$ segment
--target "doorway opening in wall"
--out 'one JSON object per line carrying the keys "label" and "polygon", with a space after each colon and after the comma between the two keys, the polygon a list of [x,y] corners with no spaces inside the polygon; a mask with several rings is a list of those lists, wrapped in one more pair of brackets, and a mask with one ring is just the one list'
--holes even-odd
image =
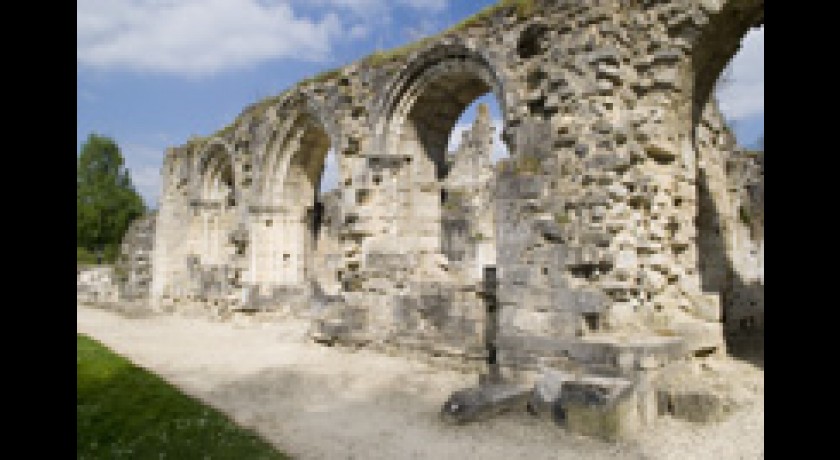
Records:
{"label": "doorway opening in wall", "polygon": [[235,216],[233,209],[235,205],[236,187],[234,179],[234,171],[230,152],[224,144],[216,143],[210,145],[204,153],[199,164],[199,172],[201,176],[200,200],[202,205],[197,215],[201,220],[201,246],[202,254],[201,261],[202,265],[220,265],[226,262],[228,256],[235,253],[235,246],[228,236],[234,226]]}
{"label": "doorway opening in wall", "polygon": [[267,286],[299,289],[305,286],[313,271],[313,255],[324,213],[320,193],[326,163],[331,140],[320,120],[306,109],[289,115],[294,119],[282,125],[270,147],[264,161],[264,188],[268,206],[268,214],[262,216],[266,225],[260,227],[260,235],[253,240],[260,246],[252,252],[252,263],[255,280]]}
{"label": "doorway opening in wall", "polygon": [[330,147],[326,152],[314,196],[312,214],[310,225],[310,240],[312,244],[308,262],[308,280],[314,283],[319,292],[335,293],[340,287],[341,273],[336,264],[337,255],[341,253],[340,238],[337,225],[341,215],[339,211],[342,191],[338,187],[340,179],[338,159],[334,149]]}
{"label": "doorway opening in wall", "polygon": [[[702,292],[720,304],[720,320],[724,329],[727,351],[731,355],[763,365],[763,331],[742,331],[740,319],[758,313],[763,319],[763,251],[764,73],[764,39],[763,12],[756,11],[754,24],[743,23],[744,29],[731,29],[728,42],[725,28],[712,39],[699,42],[720,45],[709,49],[700,48],[695,79],[695,92],[693,138],[696,157],[696,200],[697,262]],[[756,302],[761,308],[752,308],[748,302]]]}
{"label": "doorway opening in wall", "polygon": [[330,225],[329,219],[326,219],[325,208],[327,202],[332,205],[337,204],[339,191],[337,190],[338,184],[338,165],[334,149],[330,148],[327,152],[324,162],[320,177],[316,195],[314,199],[315,213],[312,228],[312,236],[314,240],[314,246],[317,250],[319,238],[325,225]]}
{"label": "doorway opening in wall", "polygon": [[[441,250],[450,262],[461,262],[465,260],[477,260],[477,245],[493,237],[492,220],[487,208],[491,205],[493,171],[496,163],[510,156],[507,146],[501,139],[503,127],[503,115],[495,97],[490,91],[472,101],[461,113],[449,134],[444,164],[440,195],[441,215]],[[487,222],[481,222],[486,215]]]}
{"label": "doorway opening in wall", "polygon": [[[456,282],[481,282],[485,268],[496,265],[494,194],[494,165],[508,155],[501,140],[502,122],[507,116],[504,81],[481,53],[459,45],[441,44],[418,54],[393,80],[385,94],[381,126],[383,151],[398,161],[399,165],[393,168],[394,184],[391,195],[389,234],[412,243],[401,246],[415,255],[416,265],[427,273]],[[495,358],[493,337],[497,328],[488,309],[484,338],[490,366]],[[450,327],[434,325],[442,329]]]}
{"label": "doorway opening in wall", "polygon": [[[309,196],[303,202],[304,235],[302,261],[303,266],[302,283],[309,283],[315,279],[320,259],[318,252],[319,246],[324,235],[323,229],[325,212],[325,200],[329,200],[329,188],[335,189],[335,155],[330,146],[330,140],[323,130],[312,136],[318,138],[305,149],[301,149],[297,156],[305,174],[303,181],[305,185],[300,191],[299,197]],[[332,162],[328,171],[328,161]]]}
{"label": "doorway opening in wall", "polygon": [[[415,240],[412,250],[419,254],[442,254],[447,261],[442,264],[430,261],[431,265],[448,272],[453,261],[468,268],[476,280],[481,279],[480,266],[473,254],[478,246],[489,247],[490,241],[478,243],[492,235],[492,214],[489,200],[494,164],[507,153],[499,139],[504,111],[498,98],[503,94],[503,89],[493,70],[480,55],[472,51],[455,47],[442,47],[429,51],[408,66],[405,72],[389,92],[393,96],[386,112],[386,151],[394,153],[406,162],[396,173],[402,175],[397,184],[406,184],[394,193],[392,234]],[[475,219],[482,215],[488,222],[481,224]]]}

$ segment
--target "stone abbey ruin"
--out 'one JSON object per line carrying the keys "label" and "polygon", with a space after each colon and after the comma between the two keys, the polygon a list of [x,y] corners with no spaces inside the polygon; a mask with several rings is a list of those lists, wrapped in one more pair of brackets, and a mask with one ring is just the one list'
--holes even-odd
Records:
{"label": "stone abbey ruin", "polygon": [[[712,88],[748,30],[763,24],[763,0],[505,1],[441,34],[397,50],[379,53],[300,83],[279,95],[248,107],[231,125],[206,138],[195,138],[166,152],[159,211],[128,232],[122,290],[167,312],[198,303],[216,312],[284,310],[312,320],[311,339],[328,344],[366,346],[439,357],[455,366],[473,366],[487,392],[457,392],[443,408],[451,417],[468,419],[475,408],[524,397],[517,384],[537,382],[528,406],[536,410],[562,391],[563,419],[576,431],[615,437],[664,413],[706,420],[722,410],[713,393],[663,392],[658,379],[677,360],[734,354],[759,340],[763,357],[763,154],[738,148],[715,103]],[[492,128],[485,106],[453,156],[447,154],[447,139],[460,114],[478,97],[492,92],[503,112],[502,136],[511,158],[491,164]],[[335,151],[339,172],[338,189],[321,195],[318,190],[328,150]]]}

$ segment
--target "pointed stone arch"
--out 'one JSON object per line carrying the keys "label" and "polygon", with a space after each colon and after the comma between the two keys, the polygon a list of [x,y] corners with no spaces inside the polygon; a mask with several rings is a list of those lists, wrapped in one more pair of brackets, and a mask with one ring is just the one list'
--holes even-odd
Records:
{"label": "pointed stone arch", "polygon": [[258,179],[258,187],[261,204],[254,228],[255,239],[258,249],[253,251],[251,264],[254,282],[266,286],[290,286],[301,287],[305,284],[312,269],[311,251],[314,244],[309,236],[315,224],[312,211],[317,205],[318,187],[327,153],[333,143],[334,123],[320,106],[302,93],[295,93],[283,99],[277,108],[278,124],[261,160],[261,175]]}
{"label": "pointed stone arch", "polygon": [[195,181],[192,185],[192,196],[191,205],[193,209],[190,228],[191,253],[196,256],[201,267],[219,266],[225,263],[232,249],[228,236],[235,226],[235,211],[239,197],[233,155],[234,150],[230,144],[221,138],[212,138],[204,144],[194,158]]}
{"label": "pointed stone arch", "polygon": [[420,254],[442,253],[442,208],[444,199],[443,180],[448,171],[447,148],[450,134],[462,113],[474,101],[484,94],[492,93],[497,101],[507,126],[510,113],[507,102],[511,99],[507,92],[508,84],[489,56],[463,42],[452,40],[437,43],[412,55],[403,69],[390,80],[375,105],[374,130],[377,134],[378,153],[401,165],[390,173],[395,175],[379,193],[387,193],[391,216],[387,219],[392,228],[387,234],[411,239],[410,247]]}
{"label": "pointed stone arch", "polygon": [[493,93],[499,105],[506,126],[509,116],[507,86],[504,75],[497,71],[490,58],[480,51],[459,42],[445,42],[436,44],[415,54],[401,71],[387,85],[376,105],[375,131],[380,142],[378,151],[394,153],[406,122],[416,121],[420,118],[438,115],[438,123],[431,125],[432,129],[421,141],[430,149],[436,153],[445,147],[446,137],[463,111],[473,101],[487,92]]}
{"label": "pointed stone arch", "polygon": [[224,184],[229,187],[231,192],[235,194],[237,187],[233,157],[234,150],[229,143],[219,138],[212,138],[204,145],[196,156],[194,169],[197,173],[198,180],[194,189],[194,198],[200,200],[216,200],[221,197],[216,196]]}
{"label": "pointed stone arch", "polygon": [[[716,320],[723,324],[727,354],[748,359],[763,358],[764,283],[746,270],[757,259],[745,258],[743,254],[764,249],[763,238],[753,239],[743,224],[743,211],[757,205],[763,209],[763,194],[758,198],[747,193],[753,186],[763,191],[763,153],[761,159],[743,154],[713,95],[718,81],[727,65],[739,51],[745,37],[750,30],[764,25],[764,0],[727,0],[716,5],[693,44],[692,50],[691,127],[690,136],[694,160],[691,170],[695,178],[695,247],[700,296],[710,305]],[[747,318],[751,325],[745,328],[739,323]]]}
{"label": "pointed stone arch", "polygon": [[710,14],[706,23],[695,40],[692,49],[693,86],[692,91],[692,121],[695,126],[699,123],[719,76],[727,64],[740,48],[742,40],[750,29],[762,26],[764,22],[764,0],[728,0],[720,3],[718,9]]}

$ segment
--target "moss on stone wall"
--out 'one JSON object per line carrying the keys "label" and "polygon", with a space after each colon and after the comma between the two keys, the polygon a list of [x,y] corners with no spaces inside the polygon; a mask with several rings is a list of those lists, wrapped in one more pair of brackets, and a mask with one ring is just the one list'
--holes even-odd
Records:
{"label": "moss on stone wall", "polygon": [[[248,116],[255,115],[265,111],[271,106],[279,102],[289,91],[288,89],[275,96],[269,97],[250,105],[238,116],[234,120],[234,121],[216,132],[211,137],[224,137],[233,133],[236,127],[240,124],[242,120]],[[305,81],[297,84],[296,86],[303,84]]]}
{"label": "moss on stone wall", "polygon": [[300,81],[294,86],[302,86],[311,83],[316,83],[326,81],[338,77],[341,73],[341,68],[336,68],[321,72],[313,76]]}
{"label": "moss on stone wall", "polygon": [[520,174],[538,174],[541,170],[541,164],[539,159],[534,155],[525,153],[517,157],[515,164],[516,172]]}
{"label": "moss on stone wall", "polygon": [[448,190],[446,196],[445,202],[443,204],[444,209],[448,211],[455,211],[460,209],[466,206],[468,199],[464,191],[460,190]]}
{"label": "moss on stone wall", "polygon": [[191,150],[195,151],[202,147],[211,137],[204,137],[196,135],[192,135],[188,140],[186,144],[186,147]]}
{"label": "moss on stone wall", "polygon": [[748,209],[745,206],[741,205],[738,208],[738,214],[740,221],[749,227],[751,224],[752,219]]}
{"label": "moss on stone wall", "polygon": [[421,49],[426,45],[443,36],[453,32],[461,31],[468,28],[482,25],[490,18],[504,9],[512,9],[519,19],[524,19],[532,15],[535,9],[535,0],[502,0],[495,4],[487,7],[438,34],[424,38],[406,45],[388,50],[376,52],[362,59],[363,64],[374,67],[383,65],[387,63],[408,57],[412,52]]}
{"label": "moss on stone wall", "polygon": [[559,212],[554,214],[554,221],[559,225],[563,225],[567,224],[571,222],[571,219],[567,213],[563,212]]}

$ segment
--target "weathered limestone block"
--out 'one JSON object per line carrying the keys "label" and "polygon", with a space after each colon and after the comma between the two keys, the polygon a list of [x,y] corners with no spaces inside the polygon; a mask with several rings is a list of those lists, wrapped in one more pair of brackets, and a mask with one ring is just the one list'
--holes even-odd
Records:
{"label": "weathered limestone block", "polygon": [[570,431],[577,433],[609,440],[625,439],[630,437],[639,429],[640,423],[636,398],[632,382],[622,379],[613,379],[601,377],[583,377],[577,380],[563,382],[562,388],[562,398],[566,416],[566,425]]}
{"label": "weathered limestone block", "polygon": [[111,304],[116,302],[120,299],[119,285],[116,283],[113,266],[92,266],[77,269],[77,302],[93,304]]}
{"label": "weathered limestone block", "polygon": [[136,219],[132,222],[126,232],[120,246],[120,254],[114,268],[115,281],[119,286],[120,298],[124,300],[148,299],[152,282],[152,260],[154,248],[154,237],[157,212]]}
{"label": "weathered limestone block", "polygon": [[725,419],[729,412],[729,406],[724,397],[707,390],[670,390],[670,391],[657,391],[657,407],[660,415],[671,415],[678,418],[699,423],[719,422]]}

